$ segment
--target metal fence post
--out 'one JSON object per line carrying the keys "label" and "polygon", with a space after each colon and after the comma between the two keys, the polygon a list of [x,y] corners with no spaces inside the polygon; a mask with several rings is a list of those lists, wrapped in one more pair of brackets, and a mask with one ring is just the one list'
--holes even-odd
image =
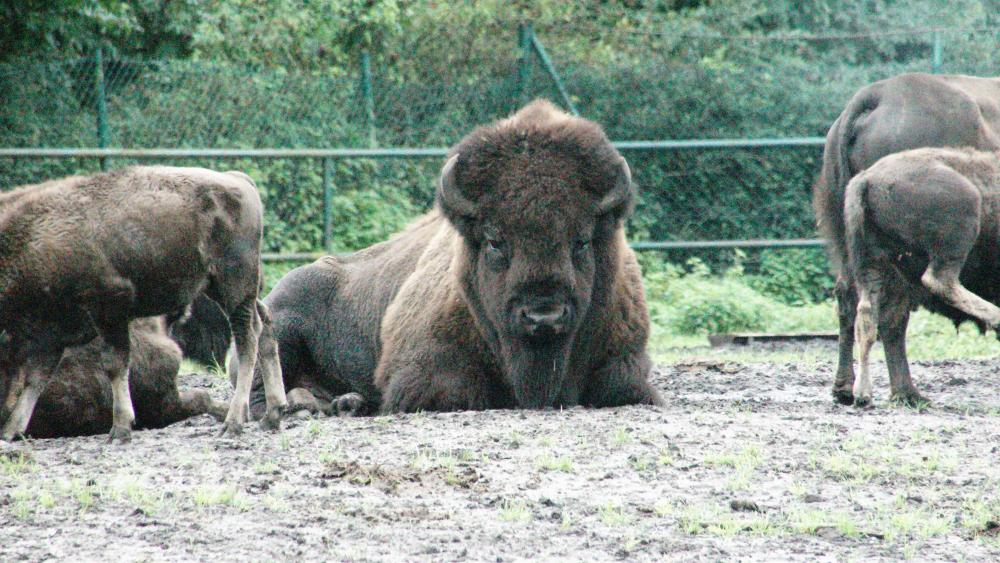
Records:
{"label": "metal fence post", "polygon": [[535,34],[531,33],[530,42],[535,52],[541,61],[546,72],[552,80],[563,102],[573,115],[580,115],[570,98],[569,94],[544,47]]}
{"label": "metal fence post", "polygon": [[522,104],[527,101],[528,87],[530,81],[531,69],[532,45],[533,29],[531,23],[521,23],[518,28],[519,45],[521,53],[518,66],[518,78],[516,98],[518,105]]}
{"label": "metal fence post", "polygon": [[938,74],[941,72],[942,60],[942,42],[940,30],[934,30],[933,34],[932,61],[932,74]]}
{"label": "metal fence post", "polygon": [[[97,125],[98,144],[99,148],[107,148],[109,135],[107,118],[108,120],[105,93],[105,79],[103,66],[102,47],[97,47],[94,54],[95,74],[96,125]],[[108,168],[108,157],[100,157],[100,169],[105,172]]]}
{"label": "metal fence post", "polygon": [[333,159],[329,157],[322,158],[322,177],[323,199],[323,223],[322,244],[325,251],[330,252],[332,245],[332,200],[333,194],[332,177]]}
{"label": "metal fence post", "polygon": [[372,83],[372,77],[370,65],[370,56],[368,51],[362,51],[361,56],[361,70],[362,90],[368,127],[368,136],[369,146],[373,148],[377,146],[375,115],[374,110],[374,101]]}

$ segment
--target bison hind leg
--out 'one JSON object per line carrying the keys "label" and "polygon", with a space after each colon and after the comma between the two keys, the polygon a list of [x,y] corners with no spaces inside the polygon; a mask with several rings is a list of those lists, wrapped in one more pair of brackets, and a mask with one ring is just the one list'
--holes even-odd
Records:
{"label": "bison hind leg", "polygon": [[860,373],[854,383],[853,392],[855,405],[862,408],[870,405],[872,401],[872,386],[870,370],[870,351],[877,338],[878,292],[861,284],[855,324],[855,337],[859,350]]}
{"label": "bison hind leg", "polygon": [[837,370],[832,391],[832,395],[837,402],[844,405],[851,405],[854,401],[853,389],[855,380],[855,376],[853,364],[853,352],[855,337],[855,322],[857,311],[858,296],[854,283],[842,273],[837,276],[835,289],[836,293],[839,328],[838,345],[839,352]]}
{"label": "bison hind leg", "polygon": [[950,305],[992,328],[1000,328],[1000,309],[967,289],[960,283],[959,278],[962,263],[946,262],[942,264],[933,259],[921,278],[921,283],[930,292]]}

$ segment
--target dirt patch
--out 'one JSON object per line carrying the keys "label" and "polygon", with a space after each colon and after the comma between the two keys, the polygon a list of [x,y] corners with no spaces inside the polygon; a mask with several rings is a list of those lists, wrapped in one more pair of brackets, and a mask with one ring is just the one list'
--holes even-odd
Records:
{"label": "dirt patch", "polygon": [[[1000,556],[1000,467],[1000,377],[994,360],[914,362],[913,378],[933,404],[922,412],[889,406],[884,366],[875,367],[876,409],[863,410],[835,405],[828,394],[833,367],[829,362],[745,363],[709,360],[658,367],[653,378],[668,404],[663,408],[437,413],[356,419],[324,418],[288,420],[281,434],[251,429],[239,439],[217,439],[219,425],[206,415],[157,431],[135,432],[132,445],[107,445],[103,436],[18,443],[15,454],[0,455],[0,549],[4,560],[83,559],[343,560],[690,559],[995,559]],[[184,385],[207,388],[221,399],[228,393],[228,382],[210,375],[184,376]]]}

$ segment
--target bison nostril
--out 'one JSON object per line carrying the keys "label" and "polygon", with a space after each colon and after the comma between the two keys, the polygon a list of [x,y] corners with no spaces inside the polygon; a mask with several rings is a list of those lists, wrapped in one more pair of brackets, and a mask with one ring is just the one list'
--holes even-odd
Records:
{"label": "bison nostril", "polygon": [[553,308],[544,310],[536,310],[522,309],[520,315],[522,324],[527,325],[534,329],[545,327],[560,328],[568,315],[568,307],[564,304]]}

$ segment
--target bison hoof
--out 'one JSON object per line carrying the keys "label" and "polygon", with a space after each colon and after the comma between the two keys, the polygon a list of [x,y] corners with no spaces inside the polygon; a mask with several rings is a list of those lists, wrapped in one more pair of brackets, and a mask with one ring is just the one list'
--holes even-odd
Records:
{"label": "bison hoof", "polygon": [[365,404],[364,398],[359,393],[348,393],[335,398],[335,407],[337,416],[342,417],[353,417],[361,415]]}
{"label": "bison hoof", "polygon": [[218,437],[237,437],[243,434],[243,427],[241,423],[230,421],[226,421],[223,425],[222,429]]}
{"label": "bison hoof", "polygon": [[871,397],[854,397],[854,406],[860,409],[868,410],[874,407],[873,401]]}
{"label": "bison hoof", "polygon": [[131,429],[126,427],[113,427],[110,432],[107,442],[110,444],[117,441],[123,444],[131,442]]}
{"label": "bison hoof", "polygon": [[260,429],[267,431],[279,431],[281,428],[281,421],[284,409],[279,407],[269,408],[264,417],[260,421]]}
{"label": "bison hoof", "polygon": [[892,403],[921,410],[929,406],[930,402],[915,390],[902,391],[904,392],[893,393],[890,399]]}
{"label": "bison hoof", "polygon": [[855,400],[852,389],[834,388],[833,392],[833,396],[836,402],[842,405],[849,406],[853,404]]}

